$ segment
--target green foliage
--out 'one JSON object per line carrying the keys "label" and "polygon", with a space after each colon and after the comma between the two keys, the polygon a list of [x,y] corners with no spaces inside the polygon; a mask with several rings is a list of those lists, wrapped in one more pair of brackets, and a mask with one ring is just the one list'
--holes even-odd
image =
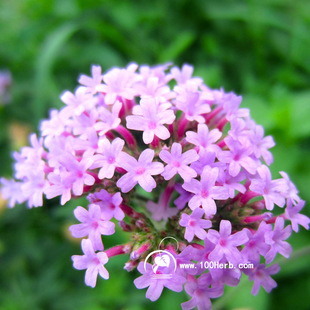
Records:
{"label": "green foliage", "polygon": [[[9,152],[12,144],[8,135],[10,123],[17,122],[28,124],[35,131],[38,127],[40,119],[47,117],[49,108],[62,106],[58,96],[66,89],[74,90],[79,73],[89,74],[90,64],[99,64],[106,70],[113,66],[123,66],[132,61],[142,64],[154,64],[171,61],[180,66],[185,62],[195,65],[195,74],[203,77],[210,87],[233,90],[244,96],[243,107],[250,107],[253,118],[265,127],[266,133],[274,136],[277,145],[273,150],[275,160],[272,167],[273,177],[279,177],[278,171],[287,171],[300,190],[301,197],[310,202],[310,91],[310,35],[310,2],[306,0],[239,0],[205,1],[195,0],[153,1],[65,0],[29,0],[17,1],[1,0],[0,5],[0,68],[7,68],[12,72],[14,83],[11,90],[13,99],[11,104],[0,108],[0,175],[10,176]],[[144,297],[146,291],[134,289],[133,280],[138,273],[129,274],[121,268],[127,258],[113,258],[107,265],[111,276],[109,282],[99,279],[98,287],[93,290],[83,284],[84,272],[73,270],[70,256],[81,253],[79,245],[68,238],[67,228],[72,222],[72,211],[81,201],[60,207],[57,200],[47,202],[46,207],[27,211],[23,206],[3,212],[0,216],[0,308],[5,310],[26,309],[70,309],[83,310],[116,309],[131,310],[154,309],[180,309],[179,304],[187,299],[185,295],[166,291],[158,302],[152,303]],[[227,289],[227,296],[216,302],[216,309],[234,309],[244,307],[251,309],[309,309],[310,303],[307,293],[310,289],[309,252],[301,250],[302,256],[285,262],[281,260],[282,270],[276,278],[279,287],[269,295],[262,290],[256,297],[250,296],[251,285],[246,280],[240,287]],[[295,252],[309,245],[309,234],[302,229],[301,233],[291,239]],[[117,243],[127,239],[121,234]],[[111,241],[107,236],[106,241],[108,248]],[[310,216],[309,207],[304,211]]]}

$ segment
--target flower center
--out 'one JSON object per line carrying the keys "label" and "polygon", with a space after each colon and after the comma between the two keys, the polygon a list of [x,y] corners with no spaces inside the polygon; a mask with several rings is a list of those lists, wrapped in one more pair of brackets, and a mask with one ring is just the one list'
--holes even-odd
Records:
{"label": "flower center", "polygon": [[194,220],[190,220],[189,222],[189,226],[194,227],[196,223],[196,221]]}
{"label": "flower center", "polygon": [[149,129],[153,130],[154,129],[156,128],[156,123],[154,121],[150,121],[149,124]]}
{"label": "flower center", "polygon": [[97,221],[94,221],[91,226],[95,229],[97,229],[99,225]]}
{"label": "flower center", "polygon": [[202,190],[201,195],[203,198],[207,198],[209,194],[207,190]]}
{"label": "flower center", "polygon": [[77,173],[76,173],[78,178],[84,177],[83,176],[83,172],[80,170],[78,170]]}
{"label": "flower center", "polygon": [[223,239],[220,239],[219,244],[224,247],[225,246],[227,245],[227,240]]}
{"label": "flower center", "polygon": [[144,173],[145,172],[145,168],[143,167],[138,167],[136,170],[136,174],[140,175]]}
{"label": "flower center", "polygon": [[115,157],[111,156],[109,156],[107,161],[108,161],[109,164],[113,164],[115,161]]}
{"label": "flower center", "polygon": [[96,256],[93,260],[96,265],[97,265],[101,264],[99,259],[98,259]]}
{"label": "flower center", "polygon": [[239,161],[241,157],[240,154],[235,154],[233,158],[234,161]]}
{"label": "flower center", "polygon": [[181,165],[179,161],[174,161],[173,165],[176,167],[180,167],[180,165]]}
{"label": "flower center", "polygon": [[252,241],[249,242],[248,246],[251,248],[255,247],[256,243],[253,239]]}

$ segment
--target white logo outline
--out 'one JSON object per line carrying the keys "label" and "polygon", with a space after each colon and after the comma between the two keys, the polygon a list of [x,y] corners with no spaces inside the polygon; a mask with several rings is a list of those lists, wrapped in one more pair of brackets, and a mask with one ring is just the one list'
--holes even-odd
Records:
{"label": "white logo outline", "polygon": [[[170,257],[171,257],[174,263],[174,271],[173,271],[175,274],[177,267],[177,262],[175,258],[169,251],[165,250],[159,250],[161,249],[153,251],[152,252],[148,254],[144,262],[144,269],[146,273],[146,265],[148,260],[153,254],[160,253],[164,253]],[[177,244],[177,251],[179,247],[179,244],[177,240],[173,237],[168,236],[168,237],[163,238],[159,244],[159,248],[160,246],[164,240],[170,238],[175,240]],[[156,274],[157,269],[159,266],[154,264],[152,269],[154,274]],[[154,266],[158,266],[157,268]],[[153,270],[156,269],[155,271]],[[170,261],[169,262],[170,264]]]}

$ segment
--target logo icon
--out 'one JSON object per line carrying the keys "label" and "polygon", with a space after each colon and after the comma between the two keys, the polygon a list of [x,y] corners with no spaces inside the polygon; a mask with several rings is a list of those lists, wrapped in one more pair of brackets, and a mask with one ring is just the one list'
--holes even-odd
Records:
{"label": "logo icon", "polygon": [[[153,251],[149,253],[144,262],[144,268],[146,272],[147,266],[147,262],[152,256],[153,260],[152,270],[153,272],[155,277],[166,278],[171,278],[173,273],[175,273],[177,267],[177,263],[175,258],[172,253],[166,250],[159,250],[161,249]],[[175,238],[171,237],[164,237],[166,238],[162,239],[159,245],[159,249],[164,240],[168,238],[170,238],[176,241],[177,245],[177,250],[178,248],[178,242]]]}

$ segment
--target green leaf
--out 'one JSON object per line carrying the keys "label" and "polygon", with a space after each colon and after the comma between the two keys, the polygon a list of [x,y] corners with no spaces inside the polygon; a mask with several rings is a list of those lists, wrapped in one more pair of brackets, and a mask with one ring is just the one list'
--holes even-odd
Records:
{"label": "green leaf", "polygon": [[194,33],[190,32],[183,32],[176,37],[167,48],[163,51],[159,57],[159,62],[163,62],[172,61],[174,60],[184,52],[188,49],[195,39],[195,37]]}
{"label": "green leaf", "polygon": [[52,97],[57,91],[55,89],[55,85],[52,78],[52,69],[54,64],[61,49],[65,43],[78,28],[77,24],[70,21],[56,28],[53,32],[48,35],[46,39],[43,43],[39,56],[37,60],[34,85],[34,121],[37,123],[45,114],[48,107],[48,99]]}
{"label": "green leaf", "polygon": [[291,116],[291,126],[290,135],[294,138],[307,138],[310,134],[310,91],[307,91],[294,95],[292,99]]}

